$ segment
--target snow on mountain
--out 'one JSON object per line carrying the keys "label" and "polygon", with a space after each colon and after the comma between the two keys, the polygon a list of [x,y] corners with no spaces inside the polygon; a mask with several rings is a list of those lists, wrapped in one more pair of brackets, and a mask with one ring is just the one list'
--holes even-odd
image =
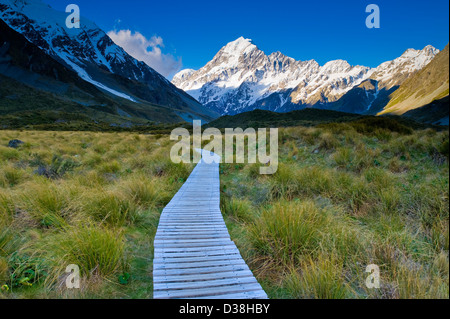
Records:
{"label": "snow on mountain", "polygon": [[121,48],[115,45],[103,31],[94,23],[85,18],[81,19],[81,27],[68,29],[65,24],[67,13],[56,11],[46,4],[39,0],[0,0],[0,18],[16,31],[22,34],[31,42],[35,44],[46,53],[77,72],[81,78],[117,96],[134,101],[130,96],[113,89],[104,84],[88,71],[90,65],[95,65],[113,73],[121,73],[119,63],[132,63],[135,67],[131,74],[127,74],[127,78],[137,80],[143,79],[143,72],[137,62],[127,57],[127,53]]}
{"label": "snow on mountain", "polygon": [[420,50],[410,49],[406,50],[401,56],[391,61],[384,62],[373,71],[372,78],[380,82],[380,87],[391,87],[395,85],[398,85],[411,74],[425,67],[440,51],[428,44],[424,49]]}
{"label": "snow on mountain", "polygon": [[408,76],[428,64],[439,51],[431,46],[427,46],[422,50],[408,50],[400,57],[392,61],[385,62],[375,69],[363,66],[353,66],[344,60],[332,60],[321,67],[315,60],[305,61],[297,61],[278,52],[267,55],[248,39],[241,37],[222,48],[211,61],[199,70],[183,70],[174,76],[172,83],[185,91],[208,107],[223,114],[234,114],[258,108],[268,109],[274,111],[287,111],[317,105],[323,106],[337,101],[351,90],[370,78],[380,83],[376,85],[376,92],[368,92],[365,108],[369,109],[377,98],[379,89],[398,85]]}
{"label": "snow on mountain", "polygon": [[69,13],[56,11],[40,0],[0,0],[0,18],[11,28],[22,35],[30,42],[37,46],[45,53],[63,65],[76,72],[80,78],[94,85],[106,93],[138,103],[150,103],[169,107],[177,112],[179,116],[188,118],[193,117],[197,118],[199,114],[204,115],[208,118],[215,118],[218,114],[204,107],[190,96],[175,86],[164,77],[143,62],[132,57],[122,48],[114,43],[110,37],[94,23],[83,17],[80,20],[80,28],[68,28],[65,23]]}

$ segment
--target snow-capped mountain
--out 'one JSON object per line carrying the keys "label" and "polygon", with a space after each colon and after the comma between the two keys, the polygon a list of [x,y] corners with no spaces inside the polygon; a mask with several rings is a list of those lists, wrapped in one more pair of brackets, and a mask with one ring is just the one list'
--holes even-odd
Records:
{"label": "snow-capped mountain", "polygon": [[[184,69],[174,76],[172,83],[188,93],[206,106],[222,114],[234,114],[259,108],[268,110],[281,112],[310,107],[327,108],[360,113],[373,112],[380,107],[380,101],[384,99],[386,92],[399,85],[411,74],[427,65],[439,51],[430,45],[421,50],[408,49],[402,56],[394,60],[386,62],[375,68],[350,65],[346,60],[333,60],[321,66],[314,60],[304,61],[297,61],[278,52],[267,55],[249,40],[241,37],[222,48],[211,61],[199,70]],[[354,97],[361,95],[357,107],[350,110],[346,108],[345,97],[349,93],[354,104]],[[357,89],[358,93],[352,92]],[[363,83],[370,80],[367,84]]]}
{"label": "snow-capped mountain", "polygon": [[[0,18],[11,28],[22,35],[29,41],[38,47],[45,53],[60,63],[76,72],[80,78],[94,85],[101,90],[111,95],[134,102],[139,103],[143,101],[180,109],[180,116],[184,117],[203,112],[209,117],[215,117],[214,113],[204,108],[196,101],[173,85],[161,75],[146,64],[132,57],[112,41],[110,37],[94,23],[82,17],[80,20],[81,28],[67,28],[65,24],[68,13],[56,11],[46,4],[39,0],[0,0]],[[182,108],[191,109],[192,113],[181,111]]]}

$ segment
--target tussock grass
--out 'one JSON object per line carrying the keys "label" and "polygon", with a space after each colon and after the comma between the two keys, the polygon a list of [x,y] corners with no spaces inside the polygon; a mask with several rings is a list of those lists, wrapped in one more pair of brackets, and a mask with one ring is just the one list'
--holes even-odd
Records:
{"label": "tussock grass", "polygon": [[300,193],[299,185],[297,179],[296,173],[290,170],[288,166],[283,164],[279,164],[277,172],[275,173],[271,182],[271,198],[275,200],[281,198],[285,198],[291,200]]}
{"label": "tussock grass", "polygon": [[[231,234],[249,265],[272,298],[448,298],[449,223],[448,186],[448,131],[414,130],[384,119],[380,126],[372,121],[367,122],[323,124],[316,127],[293,127],[281,129],[279,171],[271,177],[258,175],[258,164],[246,165],[239,171],[233,169],[232,164],[221,164],[222,207],[226,210],[236,205],[236,199],[251,201],[254,209],[250,222],[243,222],[236,218],[226,218]],[[365,270],[370,263],[380,266],[381,284],[380,289],[368,289],[364,283],[368,275]],[[255,201],[256,189],[268,189],[266,200]]]}
{"label": "tussock grass", "polygon": [[23,171],[16,168],[11,165],[5,165],[2,169],[2,171],[0,177],[0,186],[1,186],[5,188],[9,187],[13,187],[21,183],[25,180],[26,176],[26,175]]}
{"label": "tussock grass", "polygon": [[[123,233],[112,228],[86,224],[75,227],[68,227],[65,231],[50,237],[47,244],[51,248],[53,255],[53,261],[57,270],[59,265],[75,264],[79,266],[82,275],[89,276],[95,273],[106,277],[110,276],[119,270],[124,264],[124,240]],[[61,273],[64,270],[60,269]]]}
{"label": "tussock grass", "polygon": [[[258,164],[221,164],[221,208],[233,239],[252,270],[271,298],[448,298],[449,275],[448,270],[449,250],[448,131],[410,130],[384,119],[382,124],[370,122],[324,124],[317,127],[291,127],[280,130],[280,164],[277,173],[271,176],[260,176]],[[152,294],[151,264],[152,256],[152,239],[156,231],[160,211],[187,178],[194,164],[173,164],[168,157],[172,143],[166,135],[153,136],[130,133],[117,133],[0,131],[0,248],[0,286],[7,284],[10,292],[0,292],[1,298],[149,298]],[[65,266],[77,262],[82,269],[82,289],[77,293],[70,293],[64,288]],[[369,289],[365,286],[366,268],[370,264],[378,264],[381,274],[381,289]],[[26,143],[17,149],[6,148],[8,141],[17,138]],[[130,282],[122,285],[117,278],[125,273],[130,273]],[[37,277],[29,278],[31,270],[36,271]],[[58,174],[43,174],[43,168]]]}
{"label": "tussock grass", "polygon": [[[0,291],[1,298],[152,298],[151,283],[152,239],[156,231],[160,211],[176,192],[189,175],[193,165],[173,164],[169,157],[172,142],[167,135],[161,135],[158,140],[154,136],[127,133],[0,131],[0,286],[7,285],[9,290]],[[76,292],[65,289],[66,267],[70,264],[77,264],[82,272],[81,289]],[[26,143],[15,150],[5,146],[12,139],[20,139]],[[129,275],[129,281],[125,283],[118,280]]]}
{"label": "tussock grass", "polygon": [[85,216],[90,217],[96,221],[102,223],[106,223],[113,226],[120,227],[135,220],[138,214],[137,206],[134,202],[126,198],[122,194],[112,191],[103,191],[86,194],[83,199],[78,208]]}
{"label": "tussock grass", "polygon": [[253,212],[254,210],[250,201],[245,199],[238,199],[232,198],[232,199],[224,201],[221,207],[221,210],[223,214],[227,215],[232,218],[238,222],[249,222],[255,217]]}
{"label": "tussock grass", "polygon": [[332,256],[329,257],[321,256],[317,260],[309,259],[301,263],[300,272],[294,269],[288,274],[284,280],[283,284],[286,288],[291,296],[295,298],[308,299],[343,299],[353,297],[352,289],[343,276],[343,264],[339,260]]}
{"label": "tussock grass", "polygon": [[21,195],[21,208],[25,211],[37,222],[43,227],[63,227],[71,217],[72,210],[69,191],[62,186],[53,183],[43,178],[38,178],[34,183],[30,182],[25,185],[24,190]]}
{"label": "tussock grass", "polygon": [[10,224],[13,218],[15,207],[13,200],[9,194],[9,193],[5,192],[0,189],[0,226],[6,226]]}
{"label": "tussock grass", "polygon": [[251,238],[257,251],[271,259],[286,264],[290,264],[295,263],[298,258],[305,254],[314,254],[318,248],[321,241],[323,232],[330,221],[326,215],[316,207],[313,202],[308,201],[303,203],[291,202],[279,202],[275,204],[270,208],[263,211],[260,218],[250,229]]}
{"label": "tussock grass", "polygon": [[137,204],[143,207],[155,207],[164,206],[171,200],[170,193],[163,188],[167,184],[159,179],[139,179],[134,177],[127,180],[120,184],[123,193],[131,200]]}

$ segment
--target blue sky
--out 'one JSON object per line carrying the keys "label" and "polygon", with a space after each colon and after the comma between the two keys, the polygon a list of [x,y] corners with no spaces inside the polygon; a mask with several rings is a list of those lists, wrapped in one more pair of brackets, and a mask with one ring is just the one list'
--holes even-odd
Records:
{"label": "blue sky", "polygon": [[[305,60],[314,59],[322,65],[330,60],[345,59],[351,64],[375,67],[385,61],[396,58],[409,48],[421,49],[430,44],[442,50],[449,41],[449,0],[390,0],[305,1],[297,0],[229,0],[225,1],[133,0],[122,1],[82,0],[43,0],[54,8],[63,11],[67,4],[74,3],[80,6],[81,15],[93,21],[106,32],[111,31],[130,30],[132,35],[138,33],[153,43],[158,42],[154,47],[149,46],[148,51],[159,47],[164,63],[174,62],[173,68],[189,68],[198,69],[207,63],[225,44],[242,36],[252,39],[254,43],[267,54],[278,51],[297,60]],[[365,24],[366,16],[365,7],[372,2],[380,7],[381,29],[368,29]]]}

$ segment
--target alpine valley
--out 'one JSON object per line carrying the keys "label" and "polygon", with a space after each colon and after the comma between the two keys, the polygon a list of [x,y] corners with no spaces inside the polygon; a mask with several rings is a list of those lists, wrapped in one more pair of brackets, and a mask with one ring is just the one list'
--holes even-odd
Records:
{"label": "alpine valley", "polygon": [[336,60],[320,65],[315,60],[299,61],[277,52],[267,55],[248,39],[241,37],[225,46],[203,67],[198,70],[186,69],[179,72],[169,81],[145,63],[132,57],[93,22],[81,17],[81,28],[66,28],[67,13],[56,11],[40,0],[0,0],[0,128],[23,127],[29,125],[50,125],[74,122],[95,124],[102,123],[108,127],[130,127],[188,122],[198,118],[208,123],[222,115],[234,115],[259,109],[281,113],[313,108],[326,119],[328,110],[367,115],[393,114],[407,117],[426,123],[448,125],[448,99],[449,89],[448,44],[442,52],[430,45],[420,50],[408,49],[399,57],[373,68],[362,66],[353,66],[344,60]]}
{"label": "alpine valley", "polygon": [[[286,112],[308,108],[324,109],[352,113],[376,115],[380,113],[401,115],[407,111],[421,107],[449,94],[448,53],[448,45],[442,52],[430,45],[420,50],[408,49],[398,58],[383,63],[377,67],[353,66],[344,60],[333,60],[321,66],[315,60],[297,61],[278,52],[267,55],[248,39],[241,37],[222,48],[211,61],[199,70],[185,69],[174,76],[172,83],[189,94],[210,109],[225,115],[232,115],[257,109],[279,112]],[[402,88],[404,83],[410,86],[417,81],[416,86],[422,85],[420,79],[414,80],[414,75],[436,59],[434,70],[445,70],[439,73],[435,72],[426,86],[421,86],[421,94],[427,98],[407,100],[408,107],[401,111],[390,107],[393,94]],[[441,117],[430,122],[448,122],[448,103],[441,105],[447,112]]]}
{"label": "alpine valley", "polygon": [[104,122],[114,126],[128,126],[136,124],[157,123],[177,123],[197,118],[209,121],[219,115],[204,107],[197,101],[183,91],[177,88],[169,81],[146,64],[132,57],[112,41],[109,36],[94,23],[81,17],[81,28],[67,28],[65,24],[67,13],[57,11],[39,0],[0,0],[0,115],[8,119],[2,120],[3,128],[13,121],[25,122],[27,117],[34,117],[34,125],[38,120],[38,111],[43,122],[56,121],[64,122],[76,118],[85,121]]}

